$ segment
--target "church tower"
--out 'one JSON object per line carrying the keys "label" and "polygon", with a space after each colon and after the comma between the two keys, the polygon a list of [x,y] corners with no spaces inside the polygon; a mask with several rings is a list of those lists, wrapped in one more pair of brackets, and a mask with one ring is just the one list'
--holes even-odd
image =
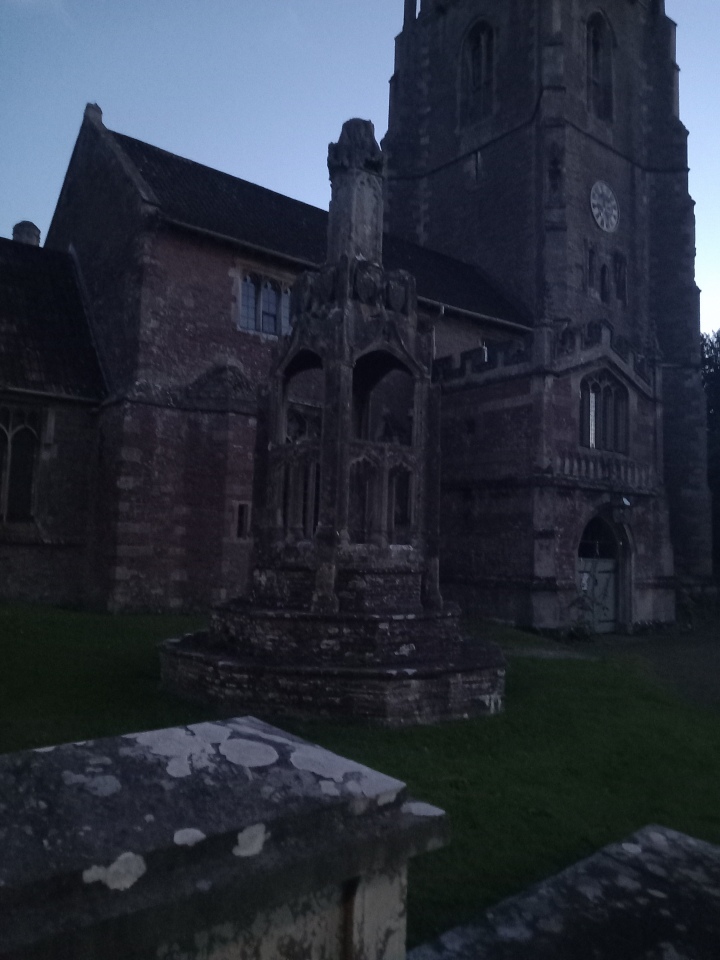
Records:
{"label": "church tower", "polygon": [[[677,576],[691,583],[711,574],[704,402],[699,372],[699,298],[694,279],[694,211],[688,191],[687,132],[680,121],[674,23],[666,17],[662,0],[419,0],[406,0],[404,26],[396,42],[396,67],[391,83],[389,127],[383,146],[388,159],[387,230],[480,267],[507,293],[522,302],[534,318],[533,364],[560,379],[557,358],[573,353],[576,373],[571,382],[580,410],[576,427],[579,446],[629,458],[638,448],[639,412],[655,410],[658,490],[667,503]],[[624,397],[609,412],[600,410],[604,371],[591,383],[576,374],[602,344],[609,359],[610,379]],[[618,357],[652,387],[645,394],[612,368]],[[559,437],[551,422],[542,424],[547,470]],[[602,417],[625,421],[624,403],[628,402],[627,426],[601,423]]]}

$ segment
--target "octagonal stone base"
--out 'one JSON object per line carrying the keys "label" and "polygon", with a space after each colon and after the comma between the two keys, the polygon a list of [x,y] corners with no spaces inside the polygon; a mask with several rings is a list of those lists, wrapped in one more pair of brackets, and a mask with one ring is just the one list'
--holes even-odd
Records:
{"label": "octagonal stone base", "polygon": [[451,658],[442,663],[436,657],[433,662],[408,657],[404,661],[366,666],[327,662],[288,663],[251,658],[228,646],[221,646],[209,634],[194,634],[181,639],[165,641],[160,648],[162,685],[164,689],[196,701],[221,703],[270,716],[304,715],[359,719],[391,726],[426,724],[498,713],[503,709],[505,684],[505,660],[496,645],[470,640],[454,642]]}

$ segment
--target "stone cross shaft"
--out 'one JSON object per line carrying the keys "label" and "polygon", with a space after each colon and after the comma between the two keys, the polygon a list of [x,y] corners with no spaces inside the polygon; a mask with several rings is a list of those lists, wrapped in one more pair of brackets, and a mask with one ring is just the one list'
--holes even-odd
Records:
{"label": "stone cross shaft", "polygon": [[362,259],[378,264],[382,262],[384,157],[375,139],[373,123],[359,119],[351,119],[344,123],[338,143],[329,145],[328,166],[332,187],[332,194],[329,212],[327,261],[333,263],[346,256],[351,260]]}

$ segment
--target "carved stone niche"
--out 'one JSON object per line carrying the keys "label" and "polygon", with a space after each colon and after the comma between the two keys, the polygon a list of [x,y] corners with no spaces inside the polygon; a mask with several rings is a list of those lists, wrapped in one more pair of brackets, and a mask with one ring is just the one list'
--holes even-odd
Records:
{"label": "carved stone niche", "polygon": [[377,306],[382,295],[384,275],[381,266],[365,262],[360,262],[355,265],[354,276],[354,295],[360,302],[370,306]]}
{"label": "carved stone niche", "polygon": [[291,294],[291,309],[293,316],[312,315],[318,314],[322,309],[335,301],[337,294],[337,268],[333,265],[326,265],[321,270],[305,272],[298,278],[293,286]]}
{"label": "carved stone niche", "polygon": [[575,351],[577,347],[577,339],[578,331],[570,325],[565,325],[556,332],[555,341],[555,348],[556,356],[562,357],[572,355]]}
{"label": "carved stone niche", "polygon": [[584,345],[587,347],[597,345],[602,342],[602,323],[599,321],[590,321],[587,325],[584,332]]}
{"label": "carved stone niche", "polygon": [[407,279],[402,275],[391,275],[387,278],[385,296],[385,302],[387,307],[397,313],[407,314],[408,308],[408,284]]}

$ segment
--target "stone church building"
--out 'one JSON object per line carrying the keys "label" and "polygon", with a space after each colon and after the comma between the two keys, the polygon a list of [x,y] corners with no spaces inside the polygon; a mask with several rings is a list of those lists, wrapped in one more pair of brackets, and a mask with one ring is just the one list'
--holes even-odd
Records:
{"label": "stone church building", "polygon": [[[385,192],[384,265],[415,276],[419,323],[432,345],[433,377],[441,396],[439,551],[443,595],[487,616],[538,628],[563,628],[578,622],[599,631],[674,620],[676,588],[701,588],[711,574],[704,398],[700,378],[699,297],[694,278],[694,212],[688,191],[687,132],[679,119],[675,27],[657,0],[407,0],[390,90],[389,129],[382,145]],[[110,130],[96,105],[88,105],[44,247],[32,223],[17,224],[13,240],[0,240],[0,595],[126,610],[198,610],[244,593],[261,508],[268,448],[267,375],[297,311],[297,276],[325,262],[328,213]],[[357,468],[349,537],[391,550],[413,540],[416,477],[377,457],[370,475]],[[415,443],[411,371],[375,355],[358,359],[352,378],[364,403],[353,429],[374,446]],[[287,540],[311,541],[316,530],[319,476],[311,458],[298,456],[280,510]],[[300,369],[284,442],[299,445],[312,438],[326,383]]]}

